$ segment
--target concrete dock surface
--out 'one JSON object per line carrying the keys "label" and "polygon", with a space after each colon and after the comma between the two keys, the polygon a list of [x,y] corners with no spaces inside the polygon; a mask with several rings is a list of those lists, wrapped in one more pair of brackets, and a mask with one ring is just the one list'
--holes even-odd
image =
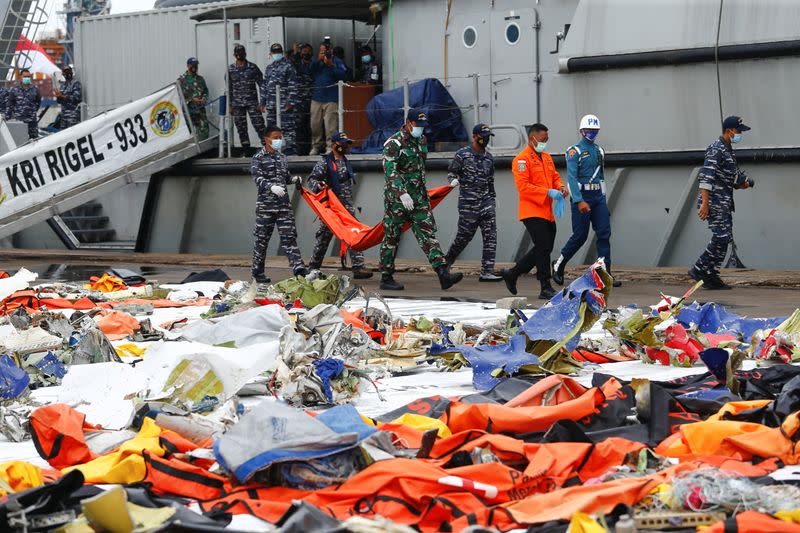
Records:
{"label": "concrete dock surface", "polygon": [[[221,267],[233,279],[250,279],[250,256],[148,253],[144,254],[95,251],[80,251],[3,249],[0,253],[0,270],[13,272],[22,266],[39,274],[41,279],[56,279],[64,281],[83,281],[110,268],[121,267],[140,272],[149,279],[165,283],[182,281],[189,273]],[[721,277],[735,287],[729,291],[711,291],[700,289],[693,298],[702,303],[713,301],[723,305],[740,314],[755,317],[787,315],[800,306],[800,271],[734,270],[724,269]],[[427,263],[419,261],[398,261],[396,279],[405,284],[405,291],[383,294],[388,297],[491,302],[510,295],[503,282],[483,283],[478,281],[479,262],[457,262],[452,270],[465,273],[465,280],[446,292],[441,290],[436,277]],[[661,294],[681,296],[693,283],[683,268],[668,267],[658,268],[619,266],[614,273],[624,284],[612,291],[608,306],[615,307],[632,304],[647,306],[658,302]],[[533,276],[525,276],[518,282],[519,296],[528,296],[531,306],[538,307],[544,302],[537,299],[539,284]],[[269,257],[267,263],[267,275],[276,281],[292,276],[285,257]],[[329,273],[348,274],[341,267],[338,258],[329,258],[322,269]],[[357,280],[367,291],[379,291],[379,276],[377,272],[371,280]],[[573,266],[567,270],[567,283],[581,272],[583,267]],[[374,269],[378,265],[369,261],[367,266]],[[498,264],[498,270],[510,265]]]}

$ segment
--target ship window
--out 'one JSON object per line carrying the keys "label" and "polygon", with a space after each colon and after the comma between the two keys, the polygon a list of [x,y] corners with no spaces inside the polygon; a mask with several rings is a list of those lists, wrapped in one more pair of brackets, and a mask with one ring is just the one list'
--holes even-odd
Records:
{"label": "ship window", "polygon": [[475,46],[477,39],[477,34],[476,30],[473,26],[469,26],[464,29],[462,36],[463,43],[465,47],[469,48],[473,48]]}
{"label": "ship window", "polygon": [[520,37],[520,26],[515,22],[507,24],[505,32],[505,36],[507,43],[511,45],[515,45],[519,41]]}

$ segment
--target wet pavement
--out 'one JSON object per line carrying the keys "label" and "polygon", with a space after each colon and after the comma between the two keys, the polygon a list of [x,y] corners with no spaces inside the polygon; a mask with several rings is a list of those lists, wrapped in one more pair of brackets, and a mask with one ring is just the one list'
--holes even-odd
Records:
{"label": "wet pavement", "polygon": [[[182,264],[156,264],[129,261],[115,262],[113,256],[103,255],[97,256],[97,261],[53,262],[32,257],[21,260],[0,260],[0,269],[14,273],[21,265],[38,273],[41,279],[67,281],[83,281],[92,276],[98,276],[113,267],[128,269],[143,275],[148,279],[166,283],[180,282],[191,273],[220,267],[232,278],[249,280],[250,274],[244,259],[227,261],[227,266],[209,256],[196,265],[186,264],[188,257],[181,256]],[[404,291],[393,293],[382,293],[387,297],[480,302],[493,302],[500,298],[510,296],[503,283],[480,283],[471,263],[456,266],[467,273],[464,281],[448,291],[442,291],[434,274],[430,272],[416,272],[427,265],[404,262],[405,272],[398,272],[395,277],[407,287]],[[765,280],[790,279],[790,287],[758,286],[737,287],[730,291],[698,291],[693,298],[702,303],[713,301],[723,305],[738,313],[754,317],[787,315],[800,306],[800,289],[795,288],[792,273],[784,273],[783,278],[773,275],[761,276]],[[609,305],[613,307],[632,304],[642,306],[653,305],[659,301],[661,292],[674,296],[682,295],[691,285],[690,280],[675,269],[666,269],[659,275],[660,269],[620,269],[618,275],[623,281],[623,287],[612,290]],[[542,302],[536,298],[539,289],[538,282],[531,276],[525,276],[518,281],[519,296],[526,296],[534,307],[538,307]],[[284,258],[275,257],[268,260],[267,273],[275,281],[292,276]],[[752,279],[759,283],[757,271],[723,271],[723,277],[732,280]],[[371,279],[357,282],[368,291],[379,291],[379,273]],[[338,260],[328,260],[325,271],[332,273],[347,273],[336,268]],[[573,268],[567,275],[576,275],[579,271]],[[151,259],[145,254],[141,258]]]}

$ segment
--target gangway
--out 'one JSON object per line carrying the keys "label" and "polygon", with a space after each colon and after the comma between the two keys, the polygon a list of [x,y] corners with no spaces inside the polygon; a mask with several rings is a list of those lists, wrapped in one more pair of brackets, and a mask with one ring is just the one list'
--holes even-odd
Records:
{"label": "gangway", "polygon": [[[73,127],[27,144],[0,157],[0,194],[6,197],[0,205],[0,238],[4,238],[55,216],[54,224],[58,226],[61,214],[117,189],[162,171],[211,149],[217,144],[217,136],[201,141],[197,139],[187,118],[180,91],[174,84],[149,96],[92,118]],[[75,239],[67,247],[78,248],[85,247]]]}

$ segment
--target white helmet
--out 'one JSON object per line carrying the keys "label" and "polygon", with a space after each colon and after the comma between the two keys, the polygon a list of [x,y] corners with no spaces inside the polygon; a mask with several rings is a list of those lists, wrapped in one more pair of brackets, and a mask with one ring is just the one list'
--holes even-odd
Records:
{"label": "white helmet", "polygon": [[597,116],[591,114],[587,114],[582,117],[580,124],[579,129],[600,129],[600,122]]}

